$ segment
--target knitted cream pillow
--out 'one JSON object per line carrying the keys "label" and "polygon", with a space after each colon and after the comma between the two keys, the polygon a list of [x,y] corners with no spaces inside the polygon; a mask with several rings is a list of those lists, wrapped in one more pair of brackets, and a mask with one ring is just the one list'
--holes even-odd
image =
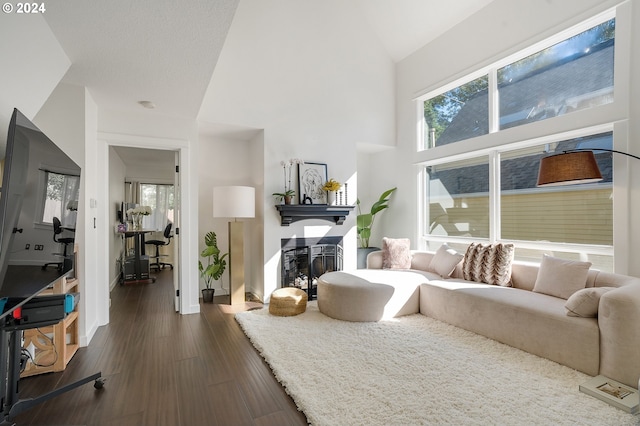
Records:
{"label": "knitted cream pillow", "polygon": [[410,269],[411,265],[412,255],[410,249],[410,240],[407,238],[395,239],[384,237],[383,240],[382,252],[383,262],[382,269]]}
{"label": "knitted cream pillow", "polygon": [[504,286],[511,286],[511,279],[512,263],[514,256],[514,245],[501,243],[492,244],[472,243],[467,249],[463,263],[463,279],[470,281],[484,282],[488,284]]}

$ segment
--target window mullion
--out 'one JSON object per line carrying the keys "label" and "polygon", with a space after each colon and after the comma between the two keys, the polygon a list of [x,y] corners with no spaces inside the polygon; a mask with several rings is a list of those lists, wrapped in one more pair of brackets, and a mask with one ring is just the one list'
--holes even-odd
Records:
{"label": "window mullion", "polygon": [[491,68],[488,73],[488,106],[489,134],[499,132],[499,96],[497,80],[497,68]]}
{"label": "window mullion", "polygon": [[491,242],[497,242],[500,238],[500,225],[501,221],[500,214],[500,154],[496,151],[491,151],[489,155],[489,238]]}

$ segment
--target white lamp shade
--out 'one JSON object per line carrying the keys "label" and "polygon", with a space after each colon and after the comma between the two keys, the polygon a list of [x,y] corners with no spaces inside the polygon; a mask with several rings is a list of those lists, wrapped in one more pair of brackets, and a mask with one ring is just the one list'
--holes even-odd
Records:
{"label": "white lamp shade", "polygon": [[220,218],[251,218],[255,217],[255,188],[244,186],[223,186],[223,187],[213,187],[213,217]]}

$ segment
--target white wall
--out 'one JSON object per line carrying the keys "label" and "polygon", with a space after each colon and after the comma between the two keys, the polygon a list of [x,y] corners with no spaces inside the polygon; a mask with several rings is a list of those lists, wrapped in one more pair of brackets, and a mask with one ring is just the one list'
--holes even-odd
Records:
{"label": "white wall", "polygon": [[[371,155],[370,169],[376,170],[390,167],[396,174],[372,173],[371,186],[382,188],[397,184],[399,188],[394,201],[393,221],[390,214],[385,217],[383,228],[385,234],[397,236],[410,235],[416,246],[418,240],[417,215],[417,167],[413,165],[418,159],[427,159],[428,153],[416,154],[416,128],[417,116],[414,98],[419,95],[465,75],[582,21],[619,3],[618,1],[584,0],[567,0],[560,2],[542,2],[535,0],[495,0],[485,8],[407,58],[397,64],[397,150]],[[603,121],[614,121],[629,125],[629,141],[616,141],[626,146],[622,149],[637,155],[640,150],[640,125],[630,117],[637,117],[640,110],[639,84],[635,76],[640,75],[640,67],[637,53],[640,48],[640,1],[634,0],[625,3],[619,14],[616,32],[616,100],[601,116],[588,118]],[[621,213],[620,209],[627,205],[627,192],[621,187],[616,194],[615,209],[614,241],[617,272],[640,275],[640,265],[629,261],[630,248],[640,243],[640,225],[633,219],[640,215],[640,192],[634,183],[631,188],[628,211]],[[579,113],[574,113],[570,118],[543,124],[550,127],[549,132],[579,128],[581,122]],[[510,129],[510,137],[527,140],[527,129],[523,128]],[[640,168],[631,163],[630,183],[640,182]],[[625,182],[626,161],[619,162],[615,165],[621,182]],[[625,230],[630,226],[631,232]]]}
{"label": "white wall", "polygon": [[355,212],[340,227],[327,221],[309,220],[282,227],[272,194],[283,190],[283,177],[280,161],[295,157],[311,162],[327,163],[329,177],[349,184],[350,199],[353,204],[357,196],[356,144],[363,143],[390,146],[394,145],[394,65],[376,36],[367,25],[355,4],[336,0],[318,2],[245,0],[239,5],[200,114],[202,120],[264,129],[264,192],[260,201],[264,214],[263,292],[266,299],[279,284],[281,238],[314,237],[326,235],[345,235],[345,267],[356,267]]}
{"label": "white wall", "polygon": [[96,179],[95,169],[87,165],[87,159],[94,157],[92,148],[95,144],[95,136],[97,132],[97,107],[87,90],[83,87],[64,84],[59,84],[35,117],[34,122],[82,168],[79,204],[79,212],[76,229],[75,240],[78,246],[78,274],[80,282],[80,291],[83,295],[80,301],[79,333],[81,345],[87,345],[98,327],[103,324],[104,310],[100,301],[108,297],[108,292],[95,285],[106,273],[97,261],[100,257],[102,245],[98,244],[99,236],[97,230],[93,225],[98,210],[90,205],[90,200],[96,197],[95,183]]}
{"label": "white wall", "polygon": [[2,67],[0,74],[0,147],[4,153],[8,124],[13,108],[17,108],[28,118],[32,120],[71,65],[70,61],[54,36],[42,15],[21,15],[14,13],[10,14],[2,13],[0,19],[0,58],[2,58]]}
{"label": "white wall", "polygon": [[[199,138],[199,147],[200,151],[198,166],[199,207],[198,218],[199,226],[198,245],[199,251],[204,249],[204,236],[210,231],[215,231],[219,249],[224,253],[229,252],[228,229],[229,218],[214,218],[212,213],[213,203],[213,188],[217,186],[239,185],[256,187],[256,194],[261,193],[260,176],[262,167],[255,167],[255,152],[262,149],[261,142],[254,140],[231,139],[227,137],[207,134],[201,134]],[[261,263],[261,259],[257,258],[251,248],[262,243],[262,236],[252,232],[256,223],[262,221],[257,211],[256,218],[252,219],[238,219],[245,222],[245,273],[246,283],[245,290],[261,294],[261,290],[255,283],[252,270],[253,265]],[[221,281],[216,282],[212,285],[216,290],[216,295],[228,294],[230,280],[228,266]],[[204,282],[200,279],[200,289],[204,288]]]}

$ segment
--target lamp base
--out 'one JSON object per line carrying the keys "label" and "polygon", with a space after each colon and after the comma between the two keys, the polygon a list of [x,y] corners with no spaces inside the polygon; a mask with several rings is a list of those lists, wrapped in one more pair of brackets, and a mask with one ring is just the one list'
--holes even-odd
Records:
{"label": "lamp base", "polygon": [[245,288],[244,265],[244,222],[229,222],[229,248],[230,292],[230,301],[231,305],[245,303]]}

